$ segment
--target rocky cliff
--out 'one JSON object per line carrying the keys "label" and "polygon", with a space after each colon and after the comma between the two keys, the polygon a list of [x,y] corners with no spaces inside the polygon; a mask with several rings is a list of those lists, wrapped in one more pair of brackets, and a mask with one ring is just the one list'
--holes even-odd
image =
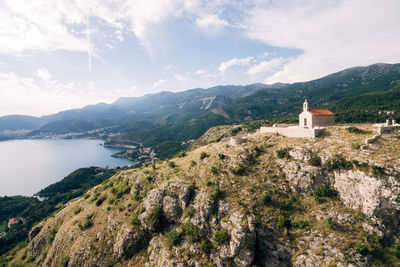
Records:
{"label": "rocky cliff", "polygon": [[122,171],[100,185],[92,189],[83,197],[70,202],[61,210],[32,229],[28,246],[16,252],[11,262],[37,266],[270,266],[393,266],[400,265],[399,233],[400,189],[400,141],[395,134],[382,136],[375,144],[360,146],[371,133],[358,134],[346,132],[345,127],[331,127],[323,137],[314,140],[298,139],[266,134],[253,134],[241,145],[231,146],[228,141],[215,142],[195,149],[170,160],[126,171]]}

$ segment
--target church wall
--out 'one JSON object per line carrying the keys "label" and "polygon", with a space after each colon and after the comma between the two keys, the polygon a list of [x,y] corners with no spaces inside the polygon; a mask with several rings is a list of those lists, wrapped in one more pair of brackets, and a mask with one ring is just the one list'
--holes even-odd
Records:
{"label": "church wall", "polygon": [[275,133],[283,135],[288,137],[307,138],[314,138],[321,134],[323,130],[324,129],[315,129],[296,127],[290,128],[270,127],[261,127],[260,129],[260,133]]}
{"label": "church wall", "polygon": [[308,112],[304,112],[303,110],[303,112],[299,114],[299,126],[304,128],[305,127],[304,123],[304,119],[307,119],[307,126],[308,128],[312,128],[313,122],[313,118],[312,114],[307,111]]}
{"label": "church wall", "polygon": [[335,116],[333,115],[324,115],[322,116],[313,116],[313,122],[312,127],[320,126],[324,127],[325,126],[330,126],[335,125]]}

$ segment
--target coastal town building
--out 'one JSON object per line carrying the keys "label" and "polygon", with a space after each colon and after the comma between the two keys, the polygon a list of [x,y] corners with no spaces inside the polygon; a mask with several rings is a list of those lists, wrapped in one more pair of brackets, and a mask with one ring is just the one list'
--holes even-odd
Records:
{"label": "coastal town building", "polygon": [[282,124],[278,125],[275,124],[271,127],[261,127],[259,132],[264,133],[274,133],[279,134],[290,137],[309,138],[314,138],[321,134],[325,127],[335,125],[335,114],[327,109],[309,109],[309,105],[307,99],[303,104],[303,111],[299,115],[299,125],[286,125]]}
{"label": "coastal town building", "polygon": [[24,223],[24,219],[22,217],[19,217],[15,218],[10,218],[8,224],[8,228],[11,228],[15,226],[20,223]]}

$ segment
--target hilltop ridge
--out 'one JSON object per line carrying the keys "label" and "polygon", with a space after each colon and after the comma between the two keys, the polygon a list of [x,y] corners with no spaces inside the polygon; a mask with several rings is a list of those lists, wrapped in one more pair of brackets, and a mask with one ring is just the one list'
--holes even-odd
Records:
{"label": "hilltop ridge", "polygon": [[399,226],[398,215],[400,211],[400,172],[400,142],[398,129],[391,134],[381,136],[374,144],[364,145],[365,139],[374,135],[370,125],[357,125],[359,133],[346,130],[346,126],[329,127],[323,137],[314,140],[290,138],[272,134],[249,134],[245,143],[233,147],[229,141],[229,136],[238,132],[238,126],[245,132],[247,127],[237,125],[210,129],[203,141],[178,157],[136,169],[122,171],[87,192],[85,196],[70,202],[61,210],[32,229],[28,246],[12,253],[11,262],[37,266],[73,266],[85,263],[101,266],[172,266],[176,265],[189,266],[227,265],[240,266],[318,266],[322,265],[355,266],[395,266],[400,264]]}

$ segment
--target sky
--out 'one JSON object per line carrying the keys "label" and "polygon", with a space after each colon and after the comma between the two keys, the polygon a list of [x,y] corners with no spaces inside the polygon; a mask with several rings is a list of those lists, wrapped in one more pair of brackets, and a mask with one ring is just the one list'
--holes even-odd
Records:
{"label": "sky", "polygon": [[312,80],[349,67],[370,65],[376,63],[400,63],[400,0],[299,0],[295,1],[275,0],[110,0],[29,0],[0,0],[0,116],[11,114],[21,114],[39,116],[101,102],[110,103],[121,97],[134,97],[162,91],[181,91],[193,88],[203,88],[229,84],[242,85],[254,83],[290,83]]}

